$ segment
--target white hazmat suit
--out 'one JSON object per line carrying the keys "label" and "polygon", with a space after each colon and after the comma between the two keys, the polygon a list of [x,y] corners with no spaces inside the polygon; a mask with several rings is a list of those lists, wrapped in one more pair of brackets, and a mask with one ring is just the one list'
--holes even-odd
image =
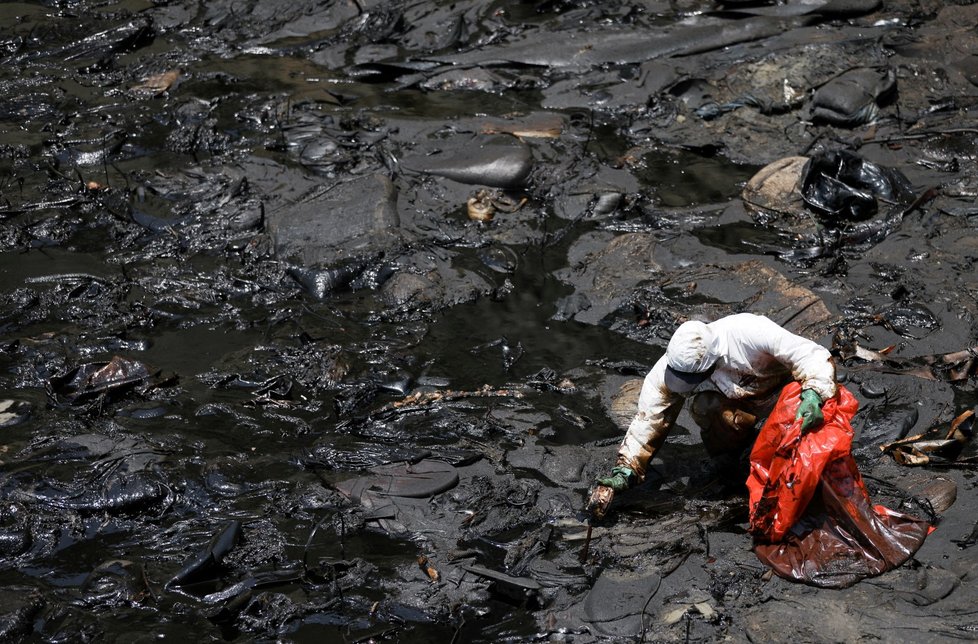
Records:
{"label": "white hazmat suit", "polygon": [[[638,410],[630,425],[618,451],[617,465],[631,469],[639,482],[644,479],[648,463],[663,443],[678,415],[685,399],[695,389],[718,392],[713,397],[750,410],[752,402],[767,401],[768,407],[786,383],[792,380],[800,382],[803,389],[812,389],[825,401],[836,394],[835,367],[830,352],[816,343],[791,333],[764,316],[743,313],[729,316],[708,324],[689,322],[681,326],[671,340],[667,352],[654,366],[645,378],[638,402]],[[709,377],[699,386],[687,384],[676,378],[684,372],[701,372],[713,365]],[[699,425],[705,424],[696,414],[694,401],[693,415]],[[745,414],[752,425],[754,415]]]}

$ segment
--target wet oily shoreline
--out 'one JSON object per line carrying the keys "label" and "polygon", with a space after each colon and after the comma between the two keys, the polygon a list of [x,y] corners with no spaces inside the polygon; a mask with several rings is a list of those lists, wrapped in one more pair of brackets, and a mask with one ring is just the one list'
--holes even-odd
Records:
{"label": "wet oily shoreline", "polygon": [[[975,538],[970,409],[975,408],[975,95],[978,9],[939,2],[493,2],[128,2],[13,3],[0,6],[0,603],[0,633],[13,640],[127,640],[164,636],[217,640],[494,641],[749,640],[961,639],[973,632]],[[907,566],[844,590],[815,589],[772,577],[751,550],[743,482],[720,479],[685,412],[644,485],[621,496],[588,543],[579,513],[592,480],[609,469],[642,378],[679,322],[757,312],[832,349],[841,377],[860,403],[853,451],[874,501],[933,520],[937,527]]]}

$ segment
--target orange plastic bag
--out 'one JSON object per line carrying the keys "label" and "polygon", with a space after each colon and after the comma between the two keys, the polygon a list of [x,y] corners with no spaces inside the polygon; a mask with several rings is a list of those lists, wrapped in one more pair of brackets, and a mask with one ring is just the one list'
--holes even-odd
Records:
{"label": "orange plastic bag", "polygon": [[916,551],[932,528],[927,521],[872,505],[851,452],[853,432],[850,422],[859,404],[848,390],[840,385],[836,396],[823,404],[824,424],[805,434],[800,431],[801,421],[795,418],[800,399],[801,386],[795,381],[784,388],[774,409],[760,432],[751,453],[751,471],[747,482],[750,498],[750,529],[755,539],[755,554],[780,576],[822,587],[846,587],[865,577],[876,575],[900,565]]}
{"label": "orange plastic bag", "polygon": [[823,471],[829,462],[850,453],[853,433],[849,420],[858,409],[858,403],[849,391],[840,385],[836,396],[823,404],[824,424],[815,431],[801,435],[801,420],[795,418],[800,401],[801,386],[793,381],[784,388],[773,410],[762,428],[751,452],[751,469],[747,484],[750,494],[751,530],[754,535],[772,542],[780,541],[801,516],[815,492]]}

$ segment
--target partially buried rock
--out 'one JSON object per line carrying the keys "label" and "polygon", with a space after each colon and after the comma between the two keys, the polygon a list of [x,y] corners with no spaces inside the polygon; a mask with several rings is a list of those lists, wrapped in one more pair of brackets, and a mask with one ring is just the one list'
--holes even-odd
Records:
{"label": "partially buried rock", "polygon": [[964,56],[951,63],[951,66],[961,72],[968,81],[973,85],[978,86],[978,55]]}
{"label": "partially buried rock", "polygon": [[492,292],[493,286],[483,277],[474,271],[453,266],[452,257],[436,256],[421,250],[410,255],[402,256],[401,263],[406,267],[399,271],[383,284],[380,293],[383,302],[388,308],[437,310],[458,304],[473,301]]}
{"label": "partially buried rock", "polygon": [[647,281],[660,270],[653,256],[657,241],[653,236],[643,233],[628,233],[610,237],[603,233],[589,233],[581,236],[568,251],[569,266],[556,272],[558,279],[575,287],[576,293],[566,297],[558,304],[560,319],[572,318],[579,322],[595,324],[620,307],[637,285]]}
{"label": "partially buried rock", "polygon": [[584,620],[590,624],[594,630],[603,635],[625,638],[634,638],[644,633],[646,626],[646,613],[650,599],[656,592],[661,582],[661,576],[655,572],[612,572],[606,569],[595,582],[583,603]]}
{"label": "partially buried rock", "polygon": [[573,485],[582,481],[582,473],[590,457],[586,450],[578,446],[545,445],[538,442],[535,436],[527,436],[523,445],[506,453],[506,463],[514,469],[525,470],[541,475],[557,485]]}
{"label": "partially buried rock", "polygon": [[340,262],[327,268],[317,267],[295,266],[291,267],[287,270],[288,274],[300,284],[306,292],[318,299],[322,299],[335,291],[347,288],[352,288],[353,284],[360,282],[365,286],[371,286],[369,278],[365,279],[367,268],[372,264],[368,261],[361,259],[353,259],[348,261]]}
{"label": "partially buried rock", "polygon": [[812,100],[812,119],[840,126],[851,127],[874,121],[878,117],[880,104],[892,95],[896,86],[896,77],[892,69],[860,68],[848,71],[821,86],[815,93]]}
{"label": "partially buried rock", "polygon": [[339,262],[352,261],[376,255],[398,245],[401,240],[396,204],[396,192],[392,183],[383,175],[364,175],[328,186],[267,214],[267,228],[273,241],[276,253],[280,259],[293,259],[306,266],[331,266]]}
{"label": "partially buried rock", "polygon": [[523,187],[533,167],[533,160],[529,148],[517,138],[509,136],[480,136],[472,138],[451,141],[452,147],[449,151],[405,160],[401,165],[408,170],[446,178],[461,183],[511,189]]}
{"label": "partially buried rock", "polygon": [[769,164],[756,173],[747,183],[742,192],[742,198],[745,204],[753,213],[763,216],[773,216],[781,214],[800,215],[804,210],[804,203],[800,190],[801,177],[808,158],[801,155],[779,159]]}
{"label": "partially buried rock", "polygon": [[398,463],[371,468],[369,475],[338,483],[336,487],[342,493],[353,500],[363,502],[368,496],[383,497],[426,498],[450,489],[458,484],[459,478],[457,471],[454,467],[444,462],[433,460],[422,460],[416,463]]}
{"label": "partially buried rock", "polygon": [[712,320],[740,311],[744,311],[766,316],[793,333],[811,338],[819,338],[827,333],[838,318],[828,308],[819,296],[811,290],[790,280],[785,276],[757,259],[741,263],[713,266],[696,266],[676,272],[673,279],[676,283],[695,284],[695,295],[704,302],[690,306],[689,317]]}
{"label": "partially buried rock", "polygon": [[915,496],[921,497],[929,502],[933,511],[943,513],[953,505],[956,500],[957,486],[953,480],[942,476],[935,476],[926,480],[921,481],[911,486],[909,492]]}

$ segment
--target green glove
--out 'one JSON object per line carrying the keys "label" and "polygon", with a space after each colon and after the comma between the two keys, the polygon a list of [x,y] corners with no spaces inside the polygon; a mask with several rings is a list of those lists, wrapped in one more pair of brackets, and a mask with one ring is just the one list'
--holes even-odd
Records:
{"label": "green glove", "polygon": [[822,400],[819,394],[811,389],[803,389],[800,395],[801,400],[797,411],[796,418],[802,419],[801,432],[804,433],[820,425],[824,421],[822,410]]}
{"label": "green glove", "polygon": [[603,478],[597,480],[598,485],[609,487],[618,492],[628,489],[631,485],[631,481],[635,478],[635,473],[629,468],[621,466],[617,466],[612,469],[612,476]]}

